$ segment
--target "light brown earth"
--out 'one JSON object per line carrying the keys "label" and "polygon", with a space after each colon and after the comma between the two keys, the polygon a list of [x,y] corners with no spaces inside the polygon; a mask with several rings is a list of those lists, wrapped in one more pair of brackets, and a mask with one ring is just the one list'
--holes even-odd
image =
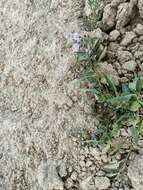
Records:
{"label": "light brown earth", "polygon": [[[131,190],[133,186],[137,190],[142,190],[142,181],[136,179],[131,174],[136,166],[135,161],[129,169],[128,174],[133,184],[132,186],[126,175],[125,185],[121,182],[112,183],[101,169],[103,164],[108,163],[110,160],[107,155],[103,155],[97,148],[81,146],[80,139],[80,135],[88,136],[88,132],[94,131],[98,123],[95,117],[91,114],[93,101],[88,97],[80,92],[79,67],[76,63],[73,52],[65,47],[64,35],[69,35],[73,32],[83,33],[83,24],[82,17],[85,3],[81,0],[6,0],[1,0],[0,3],[0,190],[61,190],[65,189],[78,190],[102,190],[106,189],[115,190]],[[143,39],[142,0],[136,1],[114,0],[105,7],[103,18],[104,27],[102,29],[103,34],[108,42],[108,57],[107,61],[102,63],[104,67],[110,68],[112,77],[116,78],[117,83],[128,80],[133,76],[133,72],[137,70],[142,76],[143,62],[143,49],[142,45]],[[136,176],[139,177],[139,166],[136,172]],[[90,10],[86,10],[86,13],[90,14]],[[135,19],[131,22],[133,14]],[[136,158],[141,160],[141,156]]]}

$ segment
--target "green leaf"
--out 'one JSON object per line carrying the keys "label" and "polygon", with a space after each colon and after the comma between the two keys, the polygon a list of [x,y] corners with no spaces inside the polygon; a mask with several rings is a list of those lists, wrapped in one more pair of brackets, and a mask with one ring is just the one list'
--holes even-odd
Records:
{"label": "green leaf", "polygon": [[140,125],[139,133],[143,136],[143,120],[142,118]]}
{"label": "green leaf", "polygon": [[116,96],[118,95],[117,89],[110,76],[109,78],[106,74],[105,76],[106,80],[109,87]]}
{"label": "green leaf", "polygon": [[135,79],[133,82],[129,83],[129,89],[133,92],[137,91],[136,90],[136,86],[137,82]]}
{"label": "green leaf", "polygon": [[127,84],[122,84],[122,92],[125,94],[129,94],[130,92],[129,88]]}
{"label": "green leaf", "polygon": [[134,124],[131,128],[132,144],[133,142],[133,144],[137,144],[138,138],[138,131],[135,125]]}
{"label": "green leaf", "polygon": [[133,101],[130,106],[129,109],[129,110],[134,112],[138,111],[141,106],[139,102],[137,101]]}
{"label": "green leaf", "polygon": [[128,115],[129,114],[125,113],[124,114],[118,117],[116,121],[116,124],[121,124],[123,122],[127,121],[128,117]]}
{"label": "green leaf", "polygon": [[143,87],[143,80],[139,78],[138,77],[136,84],[136,90],[139,94],[140,93]]}
{"label": "green leaf", "polygon": [[141,101],[139,100],[140,105],[143,106],[143,101]]}
{"label": "green leaf", "polygon": [[99,93],[98,92],[97,90],[93,88],[88,88],[90,89],[81,89],[82,92],[89,92],[95,94]]}
{"label": "green leaf", "polygon": [[89,56],[84,52],[77,52],[77,61],[79,62],[88,61],[89,60]]}
{"label": "green leaf", "polygon": [[105,56],[107,51],[107,47],[106,46],[99,57],[98,62],[100,62]]}
{"label": "green leaf", "polygon": [[129,83],[129,88],[132,92],[136,92],[140,93],[143,87],[143,79],[139,78],[135,78],[133,82]]}
{"label": "green leaf", "polygon": [[128,95],[124,95],[115,97],[108,100],[106,101],[112,104],[113,105],[115,105],[120,104],[122,107],[122,104],[126,104],[129,103],[129,102],[132,98],[137,99],[137,95],[135,94],[130,94]]}
{"label": "green leaf", "polygon": [[111,131],[111,137],[115,137],[113,136],[117,135],[117,133],[118,133],[120,129],[118,125],[116,123],[115,125],[114,123],[113,128]]}

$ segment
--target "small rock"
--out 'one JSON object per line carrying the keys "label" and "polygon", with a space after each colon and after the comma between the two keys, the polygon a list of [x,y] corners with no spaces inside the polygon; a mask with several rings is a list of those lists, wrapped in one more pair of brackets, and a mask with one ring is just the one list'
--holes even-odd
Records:
{"label": "small rock", "polygon": [[65,184],[68,189],[70,189],[73,185],[73,180],[70,178],[67,179]]}
{"label": "small rock", "polygon": [[91,183],[93,183],[92,180],[93,177],[91,176],[89,177],[84,180],[80,182],[80,189],[83,190],[95,190],[95,186]]}
{"label": "small rock", "polygon": [[137,64],[135,61],[131,60],[132,61],[125,62],[122,66],[123,69],[130,71],[133,71],[131,72],[135,71]]}
{"label": "small rock", "polygon": [[67,170],[66,165],[63,161],[60,166],[59,173],[60,177],[62,177],[62,178],[67,176]]}
{"label": "small rock", "polygon": [[125,190],[130,190],[129,187],[125,187]]}
{"label": "small rock", "polygon": [[110,180],[106,177],[96,177],[95,180],[95,187],[99,190],[107,190],[110,186]]}
{"label": "small rock", "polygon": [[120,131],[120,133],[122,137],[126,137],[126,138],[130,136],[131,135],[127,132],[129,131],[126,131],[123,127]]}
{"label": "small rock", "polygon": [[81,167],[84,167],[86,165],[84,160],[81,160],[79,163]]}
{"label": "small rock", "polygon": [[143,36],[140,36],[138,39],[139,42],[142,43],[143,43]]}
{"label": "small rock", "polygon": [[120,32],[117,30],[112,30],[114,31],[110,32],[109,39],[111,41],[116,41],[120,35]]}
{"label": "small rock", "polygon": [[120,4],[125,2],[127,0],[114,0],[111,2],[111,6],[117,8]]}
{"label": "small rock", "polygon": [[119,29],[125,26],[129,21],[129,14],[130,16],[129,9],[129,3],[123,3],[119,5],[118,8],[117,15],[116,20],[117,18],[117,23],[116,28]]}
{"label": "small rock", "polygon": [[115,187],[119,187],[120,185],[119,181],[116,181],[115,183]]}
{"label": "small rock", "polygon": [[141,154],[139,154],[130,164],[128,168],[128,177],[130,178],[132,185],[135,190],[143,190],[143,155]]}
{"label": "small rock", "polygon": [[139,140],[138,142],[138,146],[141,148],[143,148],[143,140]]}
{"label": "small rock", "polygon": [[131,0],[128,4],[128,2],[123,3],[118,6],[117,17],[116,16],[117,22],[116,27],[117,29],[121,29],[129,23],[131,18],[132,17],[134,12],[134,8],[137,3],[137,1],[135,0]]}
{"label": "small rock", "polygon": [[103,19],[102,19],[105,32],[106,31],[112,29],[115,25],[116,11],[116,9],[114,8],[109,4],[105,6],[103,15]]}
{"label": "small rock", "polygon": [[101,170],[99,170],[96,174],[96,175],[101,177],[104,176],[105,176],[105,172]]}
{"label": "small rock", "polygon": [[141,0],[139,0],[138,3],[138,7],[141,19],[142,17],[143,19],[143,1]]}
{"label": "small rock", "polygon": [[115,157],[117,160],[121,160],[122,157],[120,153],[117,153],[115,156]]}
{"label": "small rock", "polygon": [[116,54],[117,50],[118,51],[120,47],[120,45],[114,42],[111,42],[108,47],[108,50]]}
{"label": "small rock", "polygon": [[78,176],[77,172],[74,171],[71,175],[71,179],[74,181],[78,180],[77,179],[77,175]]}
{"label": "small rock", "polygon": [[87,167],[89,167],[93,164],[92,161],[88,160],[87,159],[86,166]]}
{"label": "small rock", "polygon": [[143,35],[143,25],[141,24],[137,24],[136,28],[134,30],[135,33],[139,35]]}
{"label": "small rock", "polygon": [[90,32],[90,37],[92,38],[93,37],[94,38],[95,37],[101,40],[103,39],[103,33],[101,29],[99,28],[95,29],[94,31]]}
{"label": "small rock", "polygon": [[121,50],[117,51],[117,53],[118,59],[120,63],[123,63],[132,59],[133,57],[133,56],[130,52]]}
{"label": "small rock", "polygon": [[108,64],[107,62],[104,62],[100,63],[101,68],[104,73],[108,74],[109,78],[110,76],[113,81],[114,81],[115,85],[118,85],[119,83],[119,77],[117,72],[114,68],[112,64]]}
{"label": "small rock", "polygon": [[142,60],[143,60],[143,51],[136,51],[134,55],[135,57],[136,58]]}
{"label": "small rock", "polygon": [[122,46],[126,46],[129,45],[136,36],[136,34],[135,33],[131,31],[132,32],[126,32],[125,36],[122,41],[121,44]]}
{"label": "small rock", "polygon": [[68,171],[70,174],[73,170],[72,166],[69,166],[68,169]]}
{"label": "small rock", "polygon": [[105,163],[109,162],[108,161],[108,158],[106,154],[105,154],[101,156],[101,160]]}

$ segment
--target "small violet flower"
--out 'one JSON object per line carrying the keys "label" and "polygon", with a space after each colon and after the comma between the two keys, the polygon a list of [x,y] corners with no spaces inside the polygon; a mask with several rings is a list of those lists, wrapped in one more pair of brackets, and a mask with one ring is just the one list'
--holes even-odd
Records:
{"label": "small violet flower", "polygon": [[78,43],[74,43],[72,46],[73,53],[74,52],[78,52],[80,48],[80,45]]}
{"label": "small violet flower", "polygon": [[80,37],[79,33],[76,32],[72,34],[72,40],[75,41],[79,41]]}
{"label": "small violet flower", "polygon": [[64,35],[64,40],[68,40],[68,36],[66,35]]}

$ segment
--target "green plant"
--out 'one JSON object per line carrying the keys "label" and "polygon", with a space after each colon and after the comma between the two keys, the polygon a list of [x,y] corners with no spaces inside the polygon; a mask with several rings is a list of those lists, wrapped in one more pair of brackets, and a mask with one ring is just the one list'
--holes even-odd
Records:
{"label": "green plant", "polygon": [[[131,82],[124,84],[120,84],[116,86],[110,77],[104,72],[100,66],[100,62],[105,56],[106,52],[106,48],[103,48],[99,39],[95,38],[86,37],[80,40],[80,49],[76,55],[78,63],[84,63],[84,69],[81,75],[81,80],[85,80],[90,82],[92,84],[92,88],[88,88],[82,89],[82,91],[94,94],[96,98],[95,108],[97,113],[100,107],[102,107],[102,114],[100,114],[100,120],[101,126],[99,126],[96,132],[97,136],[96,142],[105,144],[113,138],[121,128],[125,126],[130,127],[131,133],[131,140],[132,144],[137,144],[138,136],[143,133],[143,122],[141,110],[143,105],[142,96],[141,94],[143,89],[143,79],[139,77],[135,77]],[[87,47],[91,51],[89,52],[83,51]]]}
{"label": "green plant", "polygon": [[[119,161],[113,159],[113,163],[110,163],[108,168],[112,169],[111,170],[116,168],[116,171],[109,172],[109,176],[116,176],[122,172],[126,167],[128,159],[130,155],[138,141],[139,137],[143,135],[143,98],[142,94],[143,90],[143,78],[137,76],[131,81],[127,83],[120,83],[117,87],[114,83],[112,79],[102,68],[100,64],[106,56],[106,48],[103,47],[100,40],[96,38],[92,38],[88,36],[84,36],[86,37],[80,39],[79,44],[79,49],[76,54],[77,63],[82,65],[84,67],[82,72],[80,76],[81,81],[87,81],[90,83],[90,87],[81,89],[84,93],[92,93],[96,98],[94,109],[96,115],[99,121],[99,125],[96,130],[93,138],[87,140],[86,143],[91,143],[95,145],[109,146],[108,153],[113,157],[124,148],[124,144],[128,146],[128,151],[122,155],[122,159]],[[120,139],[120,143],[114,143],[119,136],[117,138],[117,134],[119,134],[122,129],[126,129],[130,130],[131,135]]]}

